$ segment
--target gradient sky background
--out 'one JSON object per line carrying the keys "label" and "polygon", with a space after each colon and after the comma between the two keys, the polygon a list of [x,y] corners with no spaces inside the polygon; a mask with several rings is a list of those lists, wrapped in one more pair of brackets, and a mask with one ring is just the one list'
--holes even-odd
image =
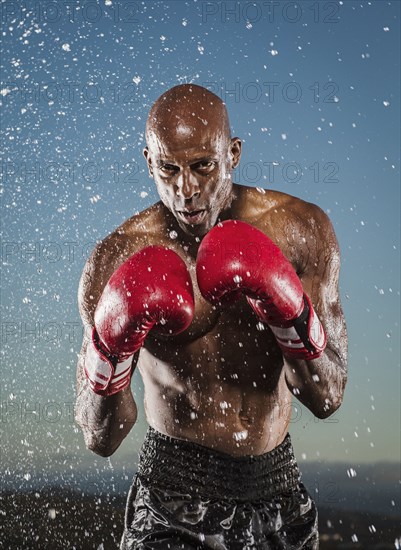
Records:
{"label": "gradient sky background", "polygon": [[158,200],[142,156],[145,121],[151,104],[169,87],[186,81],[208,86],[227,102],[233,133],[244,140],[243,158],[234,180],[240,183],[284,191],[320,205],[332,219],[342,251],[341,294],[349,332],[349,380],[341,410],[325,421],[314,419],[309,411],[297,404],[290,428],[298,461],[341,461],[346,469],[383,460],[400,461],[399,284],[400,280],[399,111],[399,56],[400,2],[307,2],[300,3],[171,1],[121,2],[71,2],[71,9],[62,2],[25,2],[26,11],[16,2],[4,2],[1,101],[3,138],[2,243],[2,462],[8,476],[24,484],[44,468],[57,472],[81,472],[89,469],[129,467],[146,430],[142,405],[142,384],[137,372],[133,383],[141,414],[138,424],[111,460],[96,457],[84,448],[82,435],[74,425],[72,411],[75,395],[75,366],[82,339],[76,297],[79,278],[92,246],[128,217]]}

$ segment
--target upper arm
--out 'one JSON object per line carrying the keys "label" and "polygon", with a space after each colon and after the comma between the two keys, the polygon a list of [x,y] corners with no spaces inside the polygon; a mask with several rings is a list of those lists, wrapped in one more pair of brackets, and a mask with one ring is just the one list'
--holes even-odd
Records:
{"label": "upper arm", "polygon": [[83,361],[86,353],[86,349],[91,336],[94,323],[94,316],[96,308],[104,288],[113,272],[124,260],[125,247],[123,242],[119,242],[114,235],[111,235],[96,245],[85,265],[80,279],[78,291],[78,306],[84,328],[84,336],[82,345],[78,360],[77,371],[77,381],[78,389],[84,377],[83,368]]}
{"label": "upper arm", "polygon": [[337,355],[346,370],[347,360],[347,337],[346,326],[341,304],[339,292],[340,254],[338,242],[332,225],[327,215],[318,207],[314,205],[308,205],[306,214],[307,218],[305,239],[308,250],[307,259],[300,277],[305,293],[309,296],[326,332],[327,340],[327,347]]}
{"label": "upper arm", "polygon": [[108,269],[108,265],[112,263],[110,248],[108,244],[109,240],[107,239],[96,245],[85,265],[80,279],[78,291],[78,305],[81,317],[84,324],[93,325],[94,313],[102,292],[112,272]]}
{"label": "upper arm", "polygon": [[79,387],[84,378],[83,365],[87,345],[90,340],[94,323],[94,317],[97,305],[108,281],[114,272],[128,257],[149,245],[149,238],[145,230],[127,229],[123,225],[108,236],[95,247],[85,265],[80,279],[78,291],[78,307],[84,327],[84,336],[77,367],[77,383]]}

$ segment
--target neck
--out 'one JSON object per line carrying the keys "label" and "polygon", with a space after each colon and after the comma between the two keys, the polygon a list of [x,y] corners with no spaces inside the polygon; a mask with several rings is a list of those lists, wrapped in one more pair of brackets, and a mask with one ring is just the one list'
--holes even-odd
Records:
{"label": "neck", "polygon": [[238,194],[234,188],[235,187],[233,187],[230,195],[227,200],[226,205],[220,212],[217,218],[216,224],[223,221],[234,218],[233,217],[233,211],[235,207],[235,204],[238,198]]}

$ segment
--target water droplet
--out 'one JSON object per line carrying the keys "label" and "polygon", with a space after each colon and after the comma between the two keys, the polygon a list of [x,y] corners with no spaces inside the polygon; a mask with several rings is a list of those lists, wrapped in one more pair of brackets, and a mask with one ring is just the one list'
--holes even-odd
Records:
{"label": "water droplet", "polygon": [[235,432],[233,433],[233,437],[235,441],[242,441],[248,438],[248,431],[246,430],[242,430],[244,431]]}

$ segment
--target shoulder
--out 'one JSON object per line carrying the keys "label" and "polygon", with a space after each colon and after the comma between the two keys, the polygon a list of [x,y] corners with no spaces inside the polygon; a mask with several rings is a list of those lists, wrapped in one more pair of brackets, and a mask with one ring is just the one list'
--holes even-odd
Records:
{"label": "shoulder", "polygon": [[339,267],[340,255],[338,243],[332,223],[328,216],[320,206],[292,196],[281,197],[281,207],[277,209],[281,213],[274,224],[274,218],[271,218],[272,223],[280,229],[280,245],[289,258],[295,265],[299,274],[324,272],[330,266]]}
{"label": "shoulder", "polygon": [[134,215],[125,221],[97,244],[85,264],[80,280],[78,292],[78,304],[81,316],[84,321],[91,323],[95,309],[105,285],[114,271],[129,257],[146,246],[157,242],[158,229],[162,216],[160,203],[156,203],[145,210]]}
{"label": "shoulder", "polygon": [[298,228],[306,232],[317,236],[320,235],[327,235],[327,233],[333,231],[333,227],[329,218],[322,208],[315,204],[290,195],[280,194],[285,196],[280,197],[280,203],[279,211],[285,221],[295,223]]}
{"label": "shoulder", "polygon": [[321,231],[325,232],[332,227],[329,217],[320,207],[313,203],[308,202],[289,194],[274,190],[265,190],[260,188],[242,187],[241,194],[243,197],[244,210],[243,215],[258,222],[258,224],[273,224],[277,227],[288,228],[289,222],[298,229]]}
{"label": "shoulder", "polygon": [[260,190],[253,188],[246,188],[242,191],[245,205],[243,220],[254,225],[260,229],[276,243],[291,262],[299,273],[303,272],[316,264],[319,258],[339,256],[338,245],[331,221],[325,212],[317,205],[288,194],[273,190]]}

